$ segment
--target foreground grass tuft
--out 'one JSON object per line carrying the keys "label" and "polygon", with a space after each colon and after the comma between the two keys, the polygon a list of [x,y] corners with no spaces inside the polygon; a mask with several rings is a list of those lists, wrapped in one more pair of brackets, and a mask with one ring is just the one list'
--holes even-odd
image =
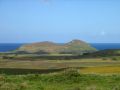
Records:
{"label": "foreground grass tuft", "polygon": [[120,74],[108,75],[90,74],[80,74],[77,70],[71,69],[69,69],[59,73],[43,74],[36,74],[18,75],[0,75],[0,90],[120,90]]}

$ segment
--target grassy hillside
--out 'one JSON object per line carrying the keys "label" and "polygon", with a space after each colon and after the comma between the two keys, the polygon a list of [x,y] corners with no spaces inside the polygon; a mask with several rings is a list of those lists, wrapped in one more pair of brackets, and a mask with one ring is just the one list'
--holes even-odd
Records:
{"label": "grassy hillside", "polygon": [[96,49],[92,47],[88,44],[82,41],[78,40],[73,40],[73,41],[60,45],[62,44],[59,44],[55,43],[46,41],[46,42],[35,43],[24,45],[17,50],[18,51],[22,51],[30,53],[73,53],[71,54],[80,53],[78,54],[85,52],[92,52],[96,51]]}

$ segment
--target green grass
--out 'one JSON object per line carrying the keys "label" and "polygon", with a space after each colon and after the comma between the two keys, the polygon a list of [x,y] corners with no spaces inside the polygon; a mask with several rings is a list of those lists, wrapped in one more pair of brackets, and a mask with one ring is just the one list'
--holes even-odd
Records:
{"label": "green grass", "polygon": [[120,90],[120,74],[110,75],[105,75],[87,74],[81,74],[75,70],[69,70],[62,72],[58,73],[44,74],[37,74],[19,75],[0,75],[0,90]]}
{"label": "green grass", "polygon": [[[120,90],[120,57],[116,57],[114,56],[115,57],[111,57],[89,58],[80,59],[64,60],[42,60],[38,58],[38,59],[30,61],[29,59],[27,60],[20,60],[0,59],[0,90]],[[72,68],[70,67],[77,68],[77,70],[65,69],[63,68]],[[20,57],[24,57],[22,56],[17,56]],[[43,74],[38,74],[38,73],[42,73]],[[32,73],[34,74],[29,74]],[[49,74],[44,74],[47,73]]]}
{"label": "green grass", "polygon": [[[108,58],[107,60],[102,58],[87,58],[86,59],[82,59],[62,60],[32,60],[34,61],[26,60],[2,60],[1,58],[0,63],[0,90],[120,90],[120,61],[118,60],[113,60]],[[72,67],[77,68],[77,70],[71,69],[63,69],[65,68],[69,68]],[[30,74],[30,73],[34,73],[35,74]],[[38,73],[42,73],[43,74],[38,74]],[[49,74],[44,74],[47,73]]]}

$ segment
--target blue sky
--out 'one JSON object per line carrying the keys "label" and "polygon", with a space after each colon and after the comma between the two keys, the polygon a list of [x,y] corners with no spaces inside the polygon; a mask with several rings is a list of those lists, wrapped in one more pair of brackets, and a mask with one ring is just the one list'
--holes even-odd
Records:
{"label": "blue sky", "polygon": [[120,0],[0,0],[0,43],[26,43],[44,41],[65,42],[67,42],[73,39],[78,39],[86,41],[92,43],[120,43]]}

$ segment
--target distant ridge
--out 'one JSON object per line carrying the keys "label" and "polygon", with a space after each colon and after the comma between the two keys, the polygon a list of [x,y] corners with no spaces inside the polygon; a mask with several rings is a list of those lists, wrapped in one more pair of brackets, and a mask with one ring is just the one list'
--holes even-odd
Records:
{"label": "distant ridge", "polygon": [[30,53],[39,53],[43,52],[50,53],[80,53],[89,52],[93,52],[97,50],[91,46],[87,43],[83,41],[75,39],[76,40],[73,40],[69,42],[64,44],[60,44],[48,41],[33,43],[24,45],[17,49],[16,51],[22,51]]}

